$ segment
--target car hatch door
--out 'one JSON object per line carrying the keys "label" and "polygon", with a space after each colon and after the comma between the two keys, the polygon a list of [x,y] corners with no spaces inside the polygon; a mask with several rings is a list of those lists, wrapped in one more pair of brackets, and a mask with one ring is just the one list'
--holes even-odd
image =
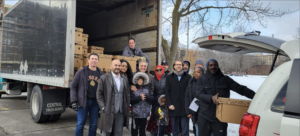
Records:
{"label": "car hatch door", "polygon": [[278,50],[280,55],[287,55],[280,48],[281,46],[285,41],[275,38],[265,36],[261,36],[258,34],[238,32],[238,33],[219,34],[202,37],[196,38],[198,39],[193,40],[193,43],[197,44],[202,48],[214,50],[231,53],[235,53],[242,54],[259,52],[264,53],[276,53]]}

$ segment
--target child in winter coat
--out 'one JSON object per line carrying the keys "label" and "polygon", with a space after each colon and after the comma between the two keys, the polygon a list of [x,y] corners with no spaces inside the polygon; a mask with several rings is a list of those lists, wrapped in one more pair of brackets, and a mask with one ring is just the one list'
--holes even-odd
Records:
{"label": "child in winter coat", "polygon": [[166,105],[166,100],[165,95],[161,95],[158,100],[158,103],[161,105],[155,110],[155,114],[157,119],[158,132],[158,136],[164,136],[165,129],[166,127],[169,123],[168,120],[169,122],[168,113],[168,109]]}
{"label": "child in winter coat", "polygon": [[148,75],[143,72],[137,72],[133,77],[133,84],[136,85],[137,91],[131,91],[131,95],[130,102],[132,106],[132,118],[133,118],[132,122],[132,126],[131,130],[132,136],[138,136],[138,131],[140,136],[146,136],[145,128],[146,128],[147,121],[147,117],[149,117],[150,113],[151,104],[154,98],[151,92],[151,91],[147,85],[149,81],[149,79]]}

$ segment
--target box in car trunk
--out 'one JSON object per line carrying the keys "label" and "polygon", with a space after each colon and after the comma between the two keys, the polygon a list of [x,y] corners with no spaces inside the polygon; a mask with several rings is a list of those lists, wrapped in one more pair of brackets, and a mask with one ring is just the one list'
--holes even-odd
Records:
{"label": "box in car trunk", "polygon": [[117,59],[121,60],[121,59],[125,60],[130,64],[132,71],[132,72],[136,72],[136,66],[137,58],[131,57],[129,57],[116,55],[112,57],[114,58],[112,59]]}
{"label": "box in car trunk", "polygon": [[243,116],[245,112],[246,113],[247,112],[250,105],[251,101],[247,100],[234,99],[226,98],[219,97],[218,99],[219,103],[216,108],[216,116],[221,122],[230,123],[240,124]]}
{"label": "box in car trunk", "polygon": [[92,46],[88,46],[88,53],[94,53],[99,54],[103,54],[104,48],[102,47]]}

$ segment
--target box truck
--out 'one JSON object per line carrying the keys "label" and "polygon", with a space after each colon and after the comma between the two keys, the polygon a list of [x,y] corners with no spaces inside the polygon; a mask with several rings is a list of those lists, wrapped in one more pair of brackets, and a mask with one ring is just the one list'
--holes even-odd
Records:
{"label": "box truck", "polygon": [[121,55],[124,48],[128,42],[128,38],[132,37],[136,39],[136,46],[141,48],[148,57],[150,62],[149,69],[153,69],[161,60],[160,54],[162,53],[161,42],[161,20],[162,4],[161,0],[96,0],[92,1],[66,0],[61,1],[55,0],[45,0],[41,1],[27,0],[21,0],[7,13],[3,20],[3,26],[1,60],[1,77],[3,78],[2,87],[0,94],[17,95],[27,91],[27,100],[30,104],[31,115],[34,122],[57,121],[70,103],[69,94],[74,74],[75,27],[83,28],[84,33],[89,34],[88,41],[88,46],[96,46],[104,48],[104,54],[117,55]]}

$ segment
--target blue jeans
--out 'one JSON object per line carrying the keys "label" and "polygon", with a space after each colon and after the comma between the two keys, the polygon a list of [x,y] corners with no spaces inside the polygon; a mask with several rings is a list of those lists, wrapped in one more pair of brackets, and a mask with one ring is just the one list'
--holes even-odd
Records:
{"label": "blue jeans", "polygon": [[198,129],[198,124],[197,123],[193,124],[195,125],[196,132],[196,136],[198,136],[198,132],[199,134]]}
{"label": "blue jeans", "polygon": [[83,133],[84,127],[86,123],[87,116],[89,113],[89,131],[88,136],[96,136],[97,125],[98,115],[100,109],[99,107],[96,99],[87,99],[87,103],[85,108],[78,108],[77,115],[77,126],[75,132],[75,136],[83,136]]}
{"label": "blue jeans", "polygon": [[[173,136],[179,136],[180,134],[179,127],[180,124],[181,126],[182,128],[182,136],[189,136],[189,118],[186,116],[171,116],[172,126],[172,130]],[[179,120],[181,120],[181,124],[180,123],[179,125]]]}

